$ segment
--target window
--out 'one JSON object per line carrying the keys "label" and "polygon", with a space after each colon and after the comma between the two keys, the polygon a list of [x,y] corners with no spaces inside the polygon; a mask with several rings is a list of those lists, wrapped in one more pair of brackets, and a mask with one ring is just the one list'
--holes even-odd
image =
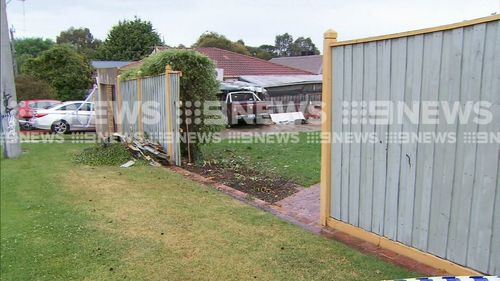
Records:
{"label": "window", "polygon": [[82,107],[79,109],[82,111],[91,111],[92,109],[92,104],[90,103],[84,103]]}
{"label": "window", "polygon": [[231,95],[231,99],[233,102],[236,101],[255,101],[256,99],[254,94],[252,93],[232,93]]}
{"label": "window", "polygon": [[76,110],[80,107],[81,103],[71,103],[73,104],[68,104],[63,106],[58,109],[59,110],[68,110],[66,111],[72,110]]}

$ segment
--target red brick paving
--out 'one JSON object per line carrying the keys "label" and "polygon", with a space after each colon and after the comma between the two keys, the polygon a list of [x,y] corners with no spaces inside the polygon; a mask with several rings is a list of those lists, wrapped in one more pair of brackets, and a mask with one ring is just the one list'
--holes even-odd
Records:
{"label": "red brick paving", "polygon": [[320,184],[316,184],[308,188],[306,188],[296,193],[295,194],[273,204],[281,208],[281,211],[292,216],[306,220],[314,224],[318,222],[320,218]]}
{"label": "red brick paving", "polygon": [[273,204],[249,196],[245,193],[186,170],[179,167],[170,167],[170,169],[180,174],[193,180],[213,187],[239,200],[271,213],[282,219],[309,231],[330,239],[333,239],[341,242],[364,253],[376,256],[387,262],[404,267],[410,270],[426,276],[442,276],[447,275],[447,272],[426,265],[392,251],[378,247],[378,246],[336,230],[319,225],[319,184],[303,190],[291,196]]}

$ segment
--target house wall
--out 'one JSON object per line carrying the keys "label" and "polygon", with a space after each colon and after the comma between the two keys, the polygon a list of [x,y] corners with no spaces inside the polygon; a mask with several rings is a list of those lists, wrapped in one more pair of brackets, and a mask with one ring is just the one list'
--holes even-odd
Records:
{"label": "house wall", "polygon": [[[323,155],[327,160],[322,182],[326,185],[322,201],[323,211],[327,212],[327,224],[344,224],[367,237],[375,234],[385,241],[395,241],[394,245],[402,245],[484,273],[499,275],[500,269],[500,124],[500,16],[493,16],[468,23],[393,36],[347,42],[327,42],[324,49],[331,54],[326,56],[332,74],[325,73],[326,92],[331,98],[330,110],[331,123],[327,124],[327,130],[336,133],[374,133],[378,139],[373,142],[336,142],[323,149]],[[411,107],[412,102],[433,101],[458,102],[462,107],[469,102],[485,101],[491,103],[492,122],[481,126],[470,120],[462,124],[445,122],[443,114],[439,114],[439,124],[424,123],[421,114],[416,124],[405,118],[400,122],[384,124],[363,123],[360,115],[367,107],[361,107],[363,101],[389,101],[393,104],[404,102]],[[456,142],[447,143],[409,141],[393,141],[386,136],[402,133],[417,134],[426,132],[456,134]],[[497,138],[488,143],[469,142],[466,137],[479,132],[491,132]],[[345,108],[358,110],[358,115],[345,116]]]}

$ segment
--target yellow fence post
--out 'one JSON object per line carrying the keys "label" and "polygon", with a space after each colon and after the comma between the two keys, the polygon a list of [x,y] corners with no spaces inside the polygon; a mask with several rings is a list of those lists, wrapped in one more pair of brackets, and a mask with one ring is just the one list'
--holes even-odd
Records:
{"label": "yellow fence post", "polygon": [[320,223],[326,227],[329,216],[330,218],[331,200],[331,160],[331,151],[332,105],[331,106],[332,100],[333,90],[332,73],[333,69],[332,65],[333,53],[332,47],[333,43],[337,41],[337,33],[333,30],[329,30],[324,33],[323,69],[322,100],[322,129],[321,162],[321,175],[320,198]]}
{"label": "yellow fence post", "polygon": [[121,81],[121,75],[118,75],[116,79],[116,85],[115,89],[116,91],[116,95],[117,111],[117,116],[116,121],[117,129],[118,133],[122,134],[124,130],[123,131],[123,126],[122,101],[122,97],[120,85]]}
{"label": "yellow fence post", "polygon": [[137,92],[138,112],[138,116],[137,120],[138,124],[138,131],[140,138],[143,138],[144,136],[143,124],[142,119],[142,72],[140,71],[138,71],[137,76]]}
{"label": "yellow fence post", "polygon": [[170,65],[166,65],[165,70],[165,94],[166,100],[165,98],[166,106],[166,116],[167,136],[167,140],[170,140],[166,143],[168,144],[167,149],[168,156],[172,159],[174,150],[173,147],[173,140],[174,136],[171,109],[172,103],[171,97],[171,93],[170,74],[172,73],[172,69]]}

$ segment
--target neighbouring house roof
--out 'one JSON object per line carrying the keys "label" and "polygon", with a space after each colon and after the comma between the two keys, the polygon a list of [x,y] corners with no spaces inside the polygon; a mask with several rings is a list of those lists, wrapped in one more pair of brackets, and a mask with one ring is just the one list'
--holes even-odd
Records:
{"label": "neighbouring house roof", "polygon": [[322,83],[322,75],[261,75],[243,75],[245,76],[240,76],[240,80],[254,84],[265,88],[272,87],[276,87],[293,85],[302,84],[315,84]]}
{"label": "neighbouring house roof", "polygon": [[224,70],[224,77],[239,77],[245,75],[304,75],[313,74],[310,72],[277,64],[257,58],[236,53],[218,48],[210,47],[204,47],[200,48],[196,48],[195,50],[209,57],[216,65],[216,67]]}
{"label": "neighbouring house roof", "polygon": [[294,68],[299,69],[310,72],[316,74],[322,74],[322,55],[309,55],[311,56],[306,56],[284,57],[280,57],[271,59],[270,62]]}
{"label": "neighbouring house roof", "polygon": [[100,61],[92,60],[91,63],[92,66],[97,69],[100,68],[118,68],[129,64],[133,62],[131,61]]}

